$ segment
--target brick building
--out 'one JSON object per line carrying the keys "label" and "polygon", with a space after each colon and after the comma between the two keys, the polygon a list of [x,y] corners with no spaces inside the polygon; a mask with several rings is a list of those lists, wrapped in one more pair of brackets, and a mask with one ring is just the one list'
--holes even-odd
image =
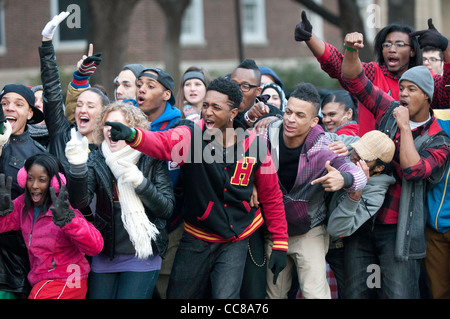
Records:
{"label": "brick building", "polygon": [[[58,62],[62,72],[69,74],[73,71],[77,62],[86,51],[87,18],[85,0],[0,0],[0,84],[13,83],[35,84],[39,77],[39,62],[38,49],[41,39],[41,31],[50,18],[73,5],[77,5],[81,11],[81,24],[77,27],[62,26],[54,38]],[[300,13],[303,8],[298,2],[291,0],[241,0],[242,8],[244,57],[255,59],[259,65],[264,64],[281,69],[298,68],[304,63],[318,66],[308,49],[294,40],[294,29],[300,18]],[[225,74],[233,69],[239,61],[234,0],[192,0],[191,5],[185,14],[181,39],[181,70],[192,64],[203,65],[213,74]],[[141,0],[133,10],[127,46],[127,62],[163,67],[163,43],[165,35],[165,18],[162,11],[154,0]],[[450,26],[442,16],[448,6],[448,1],[436,0],[415,0],[415,12],[416,28],[426,28],[426,18],[432,17],[438,30],[444,33]],[[342,37],[340,30],[313,14],[309,13],[316,35],[342,49]],[[359,0],[363,17],[372,14],[365,9],[372,4],[377,5],[378,23],[382,26],[387,25],[387,0]],[[333,12],[337,12],[337,0],[315,0]],[[377,28],[369,28],[367,31],[369,40],[375,35]]]}

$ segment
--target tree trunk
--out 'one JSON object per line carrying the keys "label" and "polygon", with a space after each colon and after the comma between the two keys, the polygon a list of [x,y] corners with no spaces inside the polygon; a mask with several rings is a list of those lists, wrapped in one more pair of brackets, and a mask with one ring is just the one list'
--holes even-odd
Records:
{"label": "tree trunk", "polygon": [[165,71],[171,74],[174,79],[175,83],[178,83],[180,78],[180,57],[181,53],[180,44],[180,40],[182,18],[186,8],[190,4],[190,0],[156,0],[165,14],[166,22],[166,35],[164,45],[164,54]]}
{"label": "tree trunk", "polygon": [[87,0],[87,4],[90,16],[89,21],[89,29],[88,42],[94,44],[94,54],[102,51],[102,63],[97,69],[91,80],[91,84],[99,84],[105,87],[109,97],[113,98],[114,85],[113,81],[125,63],[127,58],[128,36],[131,15],[135,6],[140,0]]}
{"label": "tree trunk", "polygon": [[[396,23],[405,24],[414,27],[415,25],[415,0],[388,0],[388,23]],[[401,12],[401,14],[398,13]]]}
{"label": "tree trunk", "polygon": [[[345,35],[352,32],[359,32],[363,34],[366,39],[365,27],[360,13],[360,9],[357,4],[357,0],[339,0],[339,10],[341,14],[341,27],[343,38],[342,40],[344,40]],[[360,57],[361,61],[370,62],[374,60],[373,44],[364,40],[364,49],[359,52]]]}

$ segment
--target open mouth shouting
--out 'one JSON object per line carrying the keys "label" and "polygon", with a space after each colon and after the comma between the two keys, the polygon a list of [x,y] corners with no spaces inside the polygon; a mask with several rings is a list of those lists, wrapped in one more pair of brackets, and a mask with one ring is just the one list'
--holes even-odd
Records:
{"label": "open mouth shouting", "polygon": [[204,121],[205,125],[208,130],[211,129],[213,129],[215,125],[215,121],[210,119],[205,119]]}
{"label": "open mouth shouting", "polygon": [[400,59],[398,57],[394,56],[388,56],[387,60],[387,64],[390,68],[394,68],[398,66],[399,64]]}
{"label": "open mouth shouting", "polygon": [[400,101],[399,101],[401,106],[407,107],[409,106],[409,102],[408,101],[404,99],[400,99]]}
{"label": "open mouth shouting", "polygon": [[30,194],[33,202],[36,203],[40,203],[43,197],[43,194],[40,192],[31,192]]}
{"label": "open mouth shouting", "polygon": [[145,101],[145,100],[144,96],[140,95],[138,95],[137,98],[137,103],[138,105],[142,105]]}
{"label": "open mouth shouting", "polygon": [[83,128],[87,127],[90,121],[90,118],[84,115],[83,115],[79,117],[79,121],[78,126],[79,128]]}
{"label": "open mouth shouting", "polygon": [[11,125],[11,126],[13,129],[17,121],[17,118],[12,116],[6,116],[6,118]]}

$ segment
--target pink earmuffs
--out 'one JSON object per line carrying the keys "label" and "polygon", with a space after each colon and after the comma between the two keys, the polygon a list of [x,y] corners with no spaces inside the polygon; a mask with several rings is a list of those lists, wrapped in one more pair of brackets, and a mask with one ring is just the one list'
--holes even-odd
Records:
{"label": "pink earmuffs", "polygon": [[[25,188],[26,186],[27,177],[27,173],[24,167],[23,167],[18,171],[17,178],[18,183],[21,188]],[[56,176],[53,176],[52,181],[51,179],[50,187],[54,187],[55,191],[55,193],[59,193],[60,189],[60,186]],[[66,184],[66,179],[64,175],[60,173],[58,173],[61,181],[61,184],[64,185]]]}

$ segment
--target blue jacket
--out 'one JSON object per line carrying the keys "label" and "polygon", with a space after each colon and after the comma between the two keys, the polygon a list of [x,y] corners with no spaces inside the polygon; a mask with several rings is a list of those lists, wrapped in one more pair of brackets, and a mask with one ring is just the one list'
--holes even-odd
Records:
{"label": "blue jacket", "polygon": [[180,110],[170,104],[170,103],[166,102],[166,105],[164,113],[157,119],[151,123],[150,130],[151,131],[162,131],[167,130],[174,124],[181,119],[181,114]]}
{"label": "blue jacket", "polygon": [[[167,164],[172,182],[173,189],[175,197],[175,206],[173,210],[173,214],[171,216],[167,221],[166,229],[168,233],[172,232],[183,221],[182,214],[183,198],[183,194],[180,165],[177,163],[168,160]],[[154,132],[159,131],[165,131],[169,129],[177,122],[181,119],[181,111],[177,108],[173,106],[167,101],[164,113],[161,116],[151,123],[150,130]]]}
{"label": "blue jacket", "polygon": [[[429,211],[427,218],[427,225],[431,227],[435,230],[439,232],[444,233],[450,230],[450,195],[447,186],[449,181],[450,175],[450,165],[447,166],[444,176],[439,183],[430,190],[427,195]],[[445,120],[437,119],[438,123],[443,130],[450,136],[450,120]]]}
{"label": "blue jacket", "polygon": [[[150,131],[164,131],[170,129],[172,125],[173,125],[181,119],[181,114],[180,110],[170,104],[170,103],[166,102],[166,105],[164,113],[154,121],[150,124]],[[169,162],[168,164],[171,178],[175,189],[175,184],[176,185],[180,175],[180,167],[177,163]]]}

